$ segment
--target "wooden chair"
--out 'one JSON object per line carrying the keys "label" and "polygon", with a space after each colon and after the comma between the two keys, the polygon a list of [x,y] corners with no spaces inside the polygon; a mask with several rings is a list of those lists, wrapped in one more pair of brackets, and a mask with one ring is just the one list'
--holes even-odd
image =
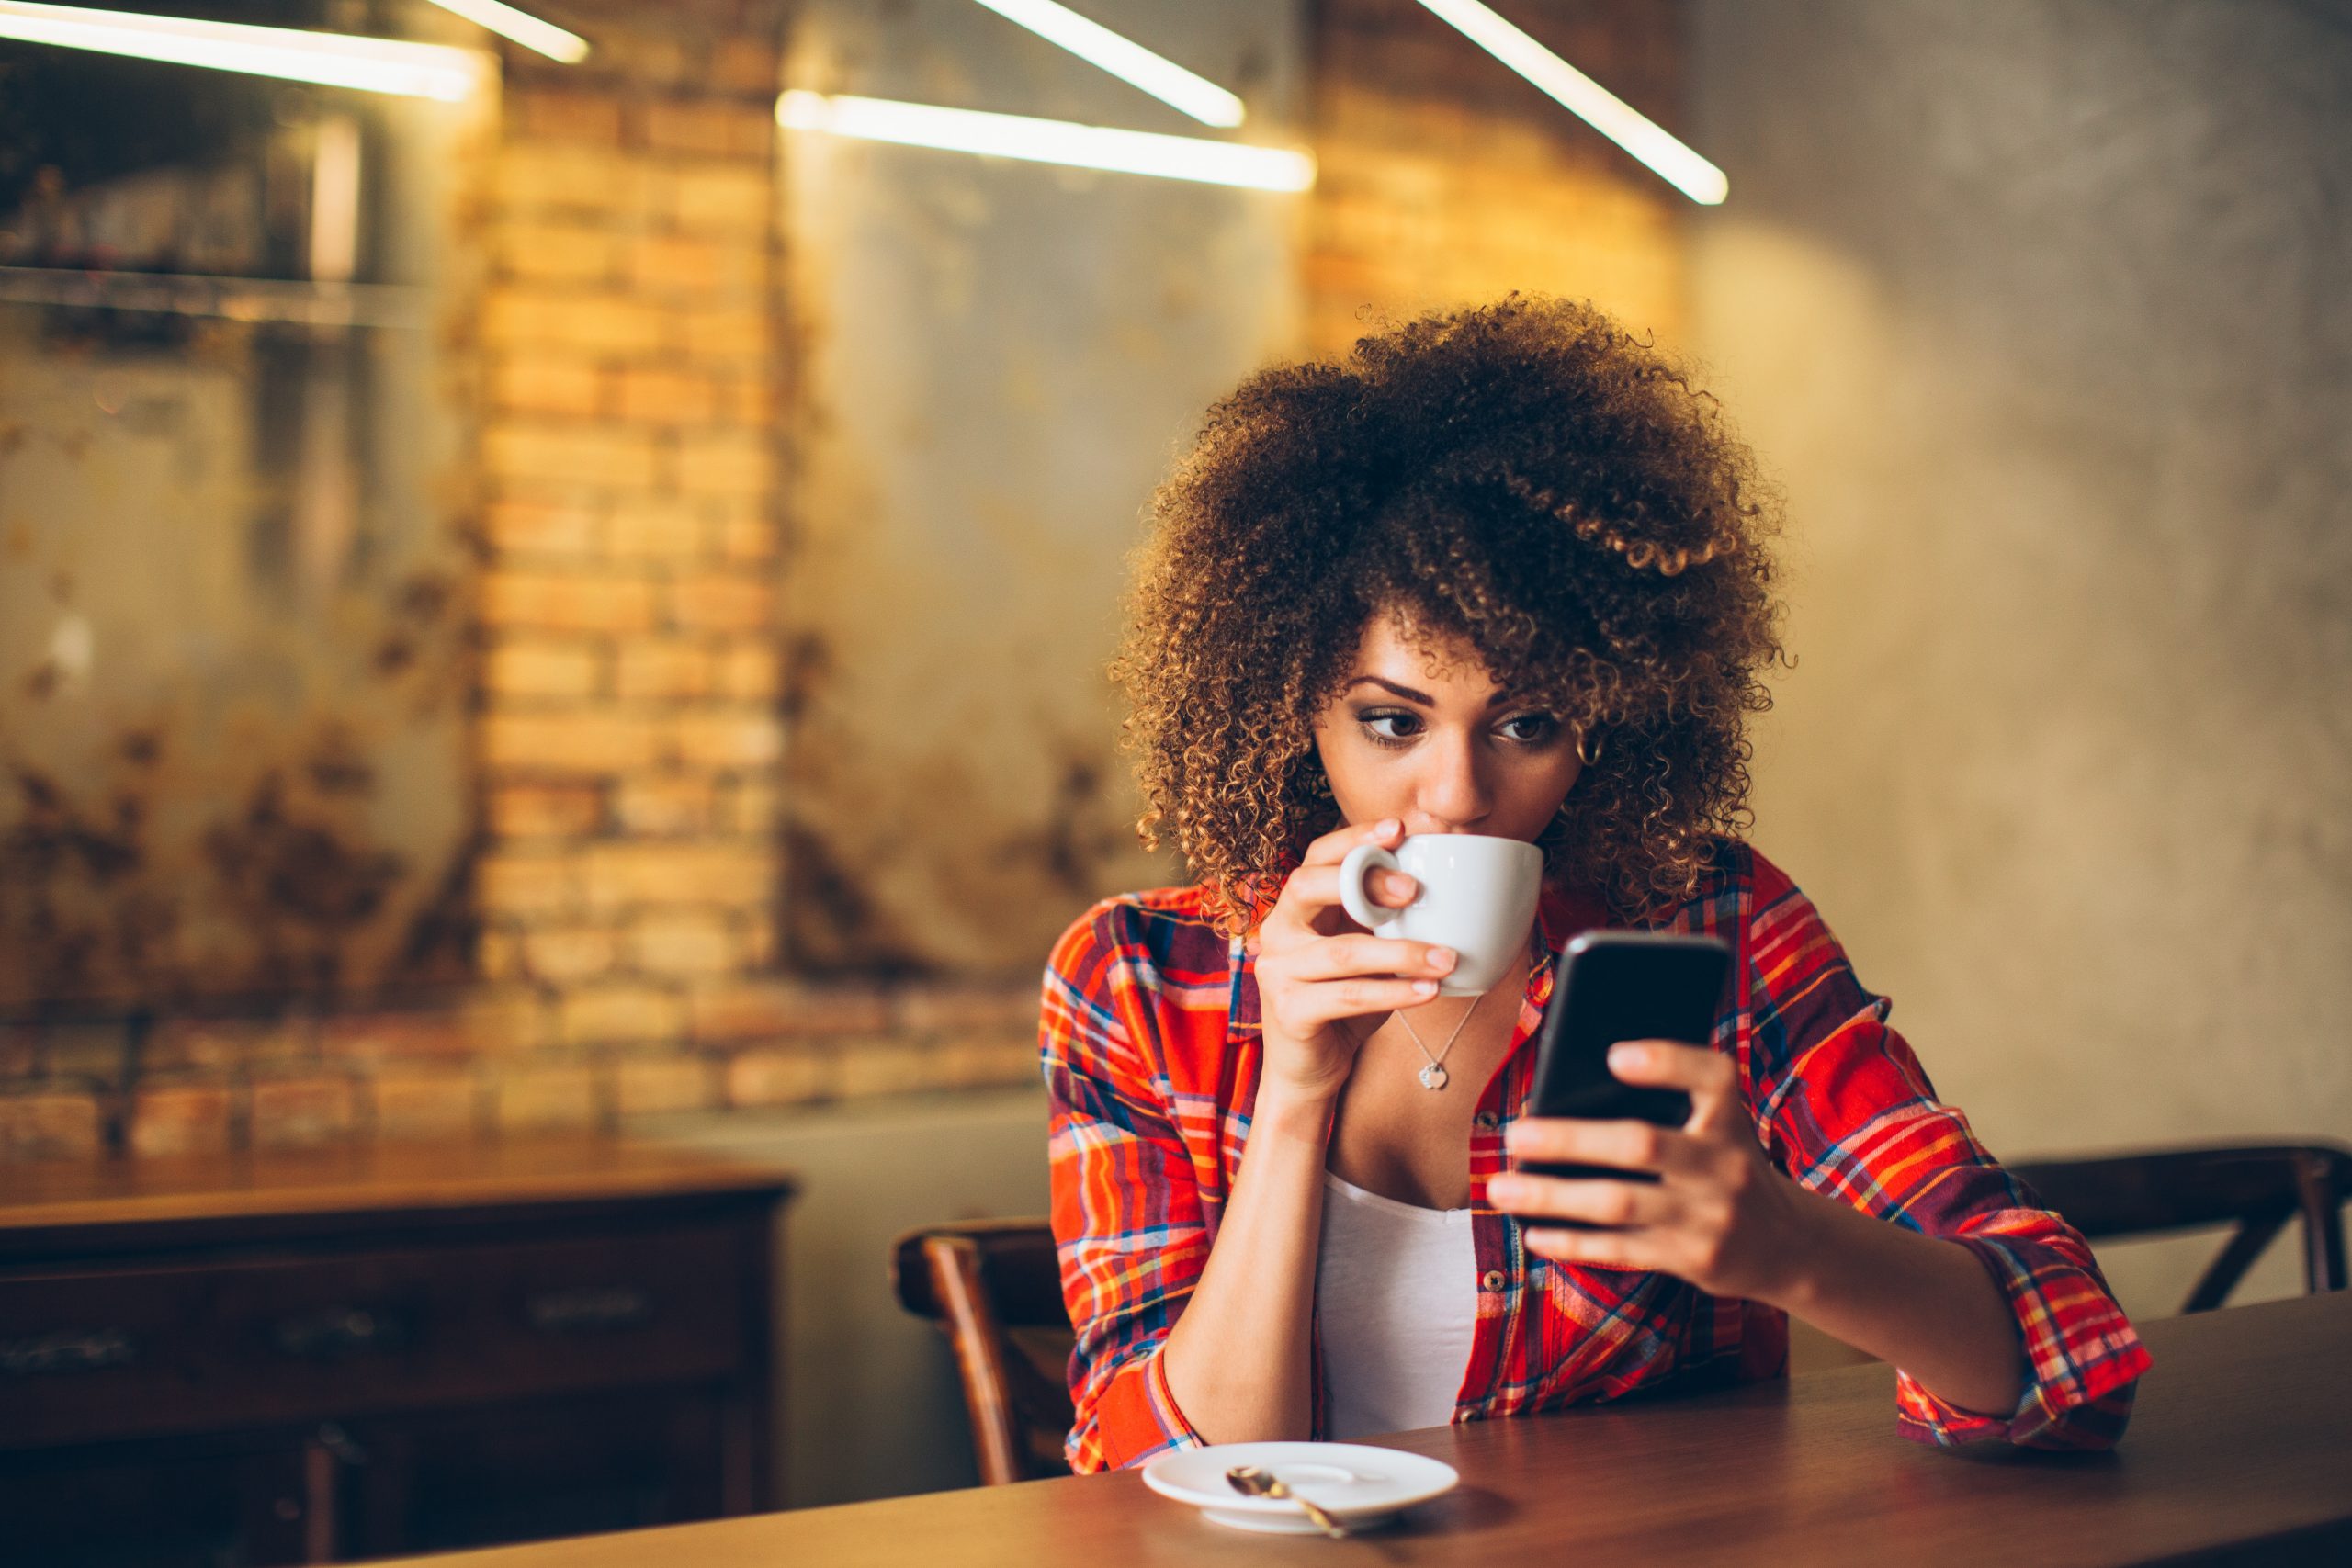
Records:
{"label": "wooden chair", "polygon": [[2306,1290],[2313,1293],[2347,1288],[2342,1207],[2352,1195],[2352,1149],[2332,1145],[2276,1145],[2170,1150],[2090,1158],[2019,1163],[2007,1168],[2089,1239],[2173,1232],[2233,1224],[2238,1228],[2190,1292],[2183,1313],[2200,1313],[2219,1307],[2287,1222],[2301,1216]]}
{"label": "wooden chair", "polygon": [[989,1485],[1068,1473],[1062,1445],[1075,1419],[1066,1377],[1074,1336],[1062,1301],[1054,1240],[1044,1220],[988,1220],[937,1224],[903,1235],[892,1247],[892,1279],[897,1299],[908,1312],[937,1322],[956,1350],[982,1483]]}
{"label": "wooden chair", "polygon": [[[898,1239],[891,1253],[894,1292],[905,1310],[937,1323],[955,1348],[982,1481],[993,1484],[1068,1472],[1060,1446],[1074,1419],[1065,1376],[1073,1337],[1062,1301],[1053,1237],[1043,1219],[952,1222],[922,1227]],[[2342,1208],[2352,1197],[2352,1150],[2331,1145],[2282,1145],[2177,1150],[2010,1165],[2007,1169],[2091,1240],[2234,1224],[2236,1231],[2192,1290],[2183,1312],[2199,1313],[2218,1308],[2290,1219],[2301,1219],[2307,1291],[2342,1291],[2347,1284]]]}

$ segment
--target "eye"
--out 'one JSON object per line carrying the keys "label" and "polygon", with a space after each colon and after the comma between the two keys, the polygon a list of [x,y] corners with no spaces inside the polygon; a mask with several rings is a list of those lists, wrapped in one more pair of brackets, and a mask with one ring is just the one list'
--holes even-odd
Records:
{"label": "eye", "polygon": [[1423,721],[1420,716],[1409,710],[1394,708],[1363,710],[1357,715],[1358,720],[1371,738],[1385,745],[1402,745],[1422,732]]}
{"label": "eye", "polygon": [[1541,746],[1555,739],[1562,729],[1559,721],[1551,715],[1541,713],[1525,713],[1512,716],[1502,722],[1498,728],[1508,739],[1523,745]]}

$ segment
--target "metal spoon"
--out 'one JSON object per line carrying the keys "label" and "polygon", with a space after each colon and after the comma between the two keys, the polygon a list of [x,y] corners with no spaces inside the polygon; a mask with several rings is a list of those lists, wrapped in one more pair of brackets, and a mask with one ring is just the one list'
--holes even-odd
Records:
{"label": "metal spoon", "polygon": [[1227,1471],[1227,1479],[1235,1489],[1247,1495],[1295,1502],[1325,1534],[1333,1539],[1346,1539],[1347,1531],[1331,1516],[1315,1503],[1297,1494],[1272,1473],[1257,1466],[1242,1465]]}

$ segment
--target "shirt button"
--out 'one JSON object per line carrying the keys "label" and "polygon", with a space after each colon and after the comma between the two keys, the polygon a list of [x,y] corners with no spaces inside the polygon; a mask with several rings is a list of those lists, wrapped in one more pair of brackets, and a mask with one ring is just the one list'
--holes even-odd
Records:
{"label": "shirt button", "polygon": [[1498,1125],[1498,1118],[1494,1112],[1480,1111],[1474,1115],[1474,1125],[1479,1129],[1491,1131]]}
{"label": "shirt button", "polygon": [[1485,1291],[1491,1292],[1500,1292],[1506,1284],[1506,1276],[1500,1270],[1490,1270],[1483,1275],[1481,1283]]}

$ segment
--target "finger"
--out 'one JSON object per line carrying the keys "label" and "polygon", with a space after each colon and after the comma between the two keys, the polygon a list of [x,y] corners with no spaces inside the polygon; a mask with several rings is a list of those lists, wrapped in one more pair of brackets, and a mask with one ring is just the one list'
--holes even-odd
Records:
{"label": "finger", "polygon": [[1319,940],[1298,950],[1289,960],[1292,977],[1310,981],[1339,979],[1362,976],[1413,977],[1443,976],[1456,966],[1459,957],[1451,948],[1408,940],[1360,935],[1339,935]]}
{"label": "finger", "polygon": [[1371,823],[1349,825],[1319,837],[1308,845],[1302,858],[1301,866],[1328,864],[1336,865],[1351,852],[1363,844],[1374,843],[1392,850],[1406,837],[1401,818],[1386,818]]}
{"label": "finger", "polygon": [[1284,1022],[1292,1026],[1312,1028],[1343,1019],[1392,1011],[1422,1005],[1436,996],[1437,983],[1432,980],[1373,979],[1361,977],[1306,984],[1294,988]]}
{"label": "finger", "polygon": [[1701,1168],[1706,1150],[1687,1134],[1640,1121],[1599,1121],[1571,1118],[1527,1118],[1515,1122],[1506,1132],[1506,1150],[1514,1161],[1588,1163],[1625,1169],[1680,1175]]}
{"label": "finger", "polygon": [[1275,933],[1279,941],[1286,933],[1311,931],[1317,916],[1338,903],[1338,882],[1336,867],[1311,867],[1303,865],[1292,872],[1261,928],[1261,933]]}
{"label": "finger", "polygon": [[1585,1231],[1531,1226],[1522,1231],[1522,1241],[1528,1252],[1557,1261],[1594,1268],[1652,1270],[1657,1268],[1656,1247],[1642,1231]]}
{"label": "finger", "polygon": [[1684,1125],[1692,1131],[1712,1130],[1725,1122],[1727,1110],[1740,1105],[1736,1065],[1730,1055],[1706,1048],[1657,1039],[1623,1042],[1611,1046],[1607,1061],[1611,1073],[1624,1083],[1681,1089],[1691,1095],[1693,1111]]}
{"label": "finger", "polygon": [[1612,1228],[1646,1227],[1668,1224],[1679,1204],[1679,1197],[1658,1185],[1608,1179],[1564,1179],[1521,1173],[1506,1173],[1490,1179],[1486,1191],[1494,1208],[1530,1219],[1572,1219]]}
{"label": "finger", "polygon": [[[1315,916],[1341,905],[1340,881],[1337,865],[1303,865],[1291,874],[1277,903],[1277,909],[1295,919],[1310,921]],[[1419,883],[1405,874],[1376,867],[1365,882],[1376,904],[1401,908],[1411,903],[1419,891]]]}
{"label": "finger", "polygon": [[1626,1083],[1683,1089],[1692,1093],[1728,1091],[1734,1085],[1736,1072],[1729,1056],[1708,1048],[1663,1040],[1637,1040],[1619,1043],[1611,1047],[1607,1063],[1612,1074]]}

